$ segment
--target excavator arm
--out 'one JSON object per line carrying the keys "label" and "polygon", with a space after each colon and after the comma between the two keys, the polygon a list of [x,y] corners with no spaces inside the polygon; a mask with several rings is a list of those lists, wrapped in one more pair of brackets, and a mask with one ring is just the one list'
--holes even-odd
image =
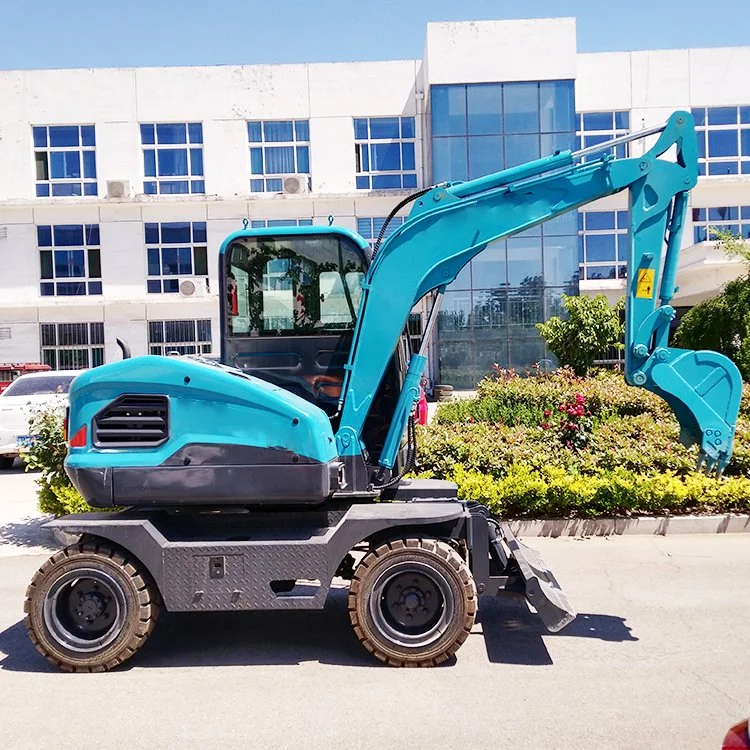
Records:
{"label": "excavator arm", "polygon": [[[669,324],[675,313],[669,303],[674,294],[677,263],[689,192],[697,181],[697,144],[692,115],[676,111],[666,124],[577,152],[566,151],[472,181],[435,186],[418,197],[408,218],[382,245],[371,264],[365,280],[340,402],[341,418],[336,436],[339,455],[353,458],[367,450],[361,439],[364,422],[412,307],[433,289],[438,292],[427,328],[432,329],[445,286],[454,280],[463,266],[495,240],[506,238],[598,199],[628,189],[630,197],[631,230],[626,293],[625,377],[628,383],[648,389],[667,401],[680,421],[682,442],[700,445],[700,464],[717,471],[723,470],[730,458],[741,393],[741,377],[734,363],[715,352],[680,350],[668,346]],[[412,357],[379,462],[384,470],[392,470],[409,415],[419,394],[419,383],[426,361],[423,351]],[[657,134],[656,143],[640,157],[616,159],[609,152],[613,145]],[[662,158],[671,151],[675,158]]]}

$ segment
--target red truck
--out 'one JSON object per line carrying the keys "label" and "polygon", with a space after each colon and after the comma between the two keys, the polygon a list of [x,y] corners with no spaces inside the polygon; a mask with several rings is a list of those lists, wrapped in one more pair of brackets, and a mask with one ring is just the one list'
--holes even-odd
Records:
{"label": "red truck", "polygon": [[52,369],[49,365],[37,363],[0,363],[0,393],[2,393],[14,380],[22,375],[33,372],[48,371]]}

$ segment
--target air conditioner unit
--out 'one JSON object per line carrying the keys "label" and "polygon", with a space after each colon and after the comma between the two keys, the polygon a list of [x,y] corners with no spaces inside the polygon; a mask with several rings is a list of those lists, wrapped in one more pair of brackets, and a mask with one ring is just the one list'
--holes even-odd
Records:
{"label": "air conditioner unit", "polygon": [[178,279],[178,288],[180,297],[187,298],[196,298],[208,296],[208,283],[206,277],[184,277]]}
{"label": "air conditioner unit", "polygon": [[309,176],[305,174],[290,174],[282,176],[282,191],[284,195],[298,195],[310,193],[309,186]]}
{"label": "air conditioner unit", "polygon": [[110,198],[118,199],[130,197],[130,182],[127,180],[107,180],[106,184],[107,186],[107,197]]}

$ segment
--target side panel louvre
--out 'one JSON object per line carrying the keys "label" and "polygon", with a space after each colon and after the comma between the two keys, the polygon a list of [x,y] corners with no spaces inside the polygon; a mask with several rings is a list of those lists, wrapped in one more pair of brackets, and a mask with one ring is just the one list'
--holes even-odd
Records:
{"label": "side panel louvre", "polygon": [[169,404],[167,396],[155,395],[142,395],[122,395],[94,417],[93,430],[93,442],[98,447],[116,448],[155,447],[161,445],[169,438]]}

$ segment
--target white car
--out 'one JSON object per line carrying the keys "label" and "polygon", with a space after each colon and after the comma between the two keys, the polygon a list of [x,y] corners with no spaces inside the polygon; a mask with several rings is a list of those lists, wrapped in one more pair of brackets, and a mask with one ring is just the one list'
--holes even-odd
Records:
{"label": "white car", "polygon": [[64,370],[60,371],[47,371],[22,375],[11,383],[0,395],[0,469],[10,469],[16,457],[30,446],[33,437],[30,433],[29,420],[36,411],[50,406],[64,409],[69,401],[67,395],[72,381],[82,371],[78,370]]}

